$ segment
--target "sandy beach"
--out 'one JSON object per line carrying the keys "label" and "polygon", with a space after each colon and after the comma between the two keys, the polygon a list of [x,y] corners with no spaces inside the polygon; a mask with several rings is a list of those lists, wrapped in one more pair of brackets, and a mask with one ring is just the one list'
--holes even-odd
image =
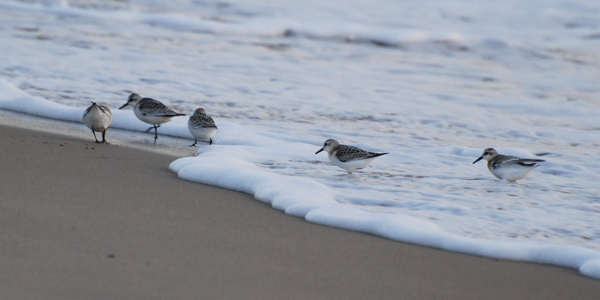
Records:
{"label": "sandy beach", "polygon": [[145,151],[122,145],[95,144],[90,132],[88,139],[1,125],[0,189],[2,193],[0,216],[1,228],[0,299],[423,299],[599,299],[600,282],[580,275],[575,270],[536,264],[496,260],[400,243],[365,234],[316,225],[278,211],[246,194],[184,181],[167,169],[176,156]]}

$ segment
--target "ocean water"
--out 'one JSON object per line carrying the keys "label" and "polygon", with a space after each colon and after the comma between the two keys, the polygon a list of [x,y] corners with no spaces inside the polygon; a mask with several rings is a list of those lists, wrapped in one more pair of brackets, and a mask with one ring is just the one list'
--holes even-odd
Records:
{"label": "ocean water", "polygon": [[[0,5],[0,108],[38,116],[81,123],[82,111],[93,101],[109,106],[116,117],[112,127],[137,132],[132,139],[151,140],[153,136],[142,132],[149,126],[136,119],[131,110],[118,110],[132,91],[159,100],[181,112],[191,114],[196,107],[204,107],[220,127],[212,146],[200,142],[197,156],[178,159],[169,168],[183,179],[245,192],[291,215],[304,217],[307,221],[369,233],[404,242],[496,258],[538,262],[574,268],[586,276],[600,278],[600,17],[600,2],[593,0],[517,1],[398,1],[386,0],[312,1],[162,1],[158,0],[70,1],[4,1]],[[541,158],[547,161],[515,185],[491,176],[484,163],[471,164],[489,146],[504,154]],[[330,138],[371,151],[391,153],[375,160],[370,166],[351,175],[329,163],[326,154],[314,154]],[[185,116],[162,126],[158,133],[192,141]]]}

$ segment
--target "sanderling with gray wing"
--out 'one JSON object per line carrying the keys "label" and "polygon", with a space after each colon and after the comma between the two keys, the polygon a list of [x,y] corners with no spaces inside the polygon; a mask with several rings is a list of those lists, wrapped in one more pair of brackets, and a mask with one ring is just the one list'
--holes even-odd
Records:
{"label": "sanderling with gray wing", "polygon": [[134,112],[137,118],[146,123],[153,125],[153,127],[148,128],[147,133],[154,127],[155,135],[154,143],[158,139],[157,128],[162,124],[170,121],[172,117],[179,116],[184,116],[185,114],[178,113],[169,108],[159,101],[149,98],[143,98],[139,95],[133,92],[129,97],[127,102],[122,106],[119,109],[129,106],[133,107]]}
{"label": "sanderling with gray wing", "polygon": [[351,174],[354,170],[363,168],[367,166],[376,158],[383,155],[387,154],[389,153],[379,153],[369,152],[353,146],[343,145],[333,139],[329,139],[324,142],[324,146],[314,154],[320,153],[322,151],[326,151],[331,162],[335,165],[347,171]]}
{"label": "sanderling with gray wing", "polygon": [[[113,116],[109,108],[105,106],[99,105],[92,101],[92,105],[87,108],[84,112],[82,118],[83,122],[87,127],[91,129],[94,135],[96,143],[108,143],[105,138],[106,132],[108,128],[111,124],[113,120]],[[98,142],[95,132],[102,132],[102,142]]]}
{"label": "sanderling with gray wing", "polygon": [[514,182],[527,176],[531,171],[539,166],[538,162],[543,162],[546,160],[536,159],[526,159],[513,156],[500,155],[494,148],[486,148],[480,157],[473,162],[474,164],[483,159],[488,160],[487,166],[491,173],[496,177],[502,180],[506,180],[510,182]]}
{"label": "sanderling with gray wing", "polygon": [[209,115],[208,117],[204,108],[197,108],[194,113],[188,120],[188,128],[190,132],[195,139],[195,142],[189,147],[195,147],[197,143],[198,139],[209,139],[209,145],[212,145],[212,138],[216,133],[218,129],[213,119]]}

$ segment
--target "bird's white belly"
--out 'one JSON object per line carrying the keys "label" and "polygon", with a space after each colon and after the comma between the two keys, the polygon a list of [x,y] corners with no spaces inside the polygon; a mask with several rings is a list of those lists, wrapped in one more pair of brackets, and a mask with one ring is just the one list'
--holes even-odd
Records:
{"label": "bird's white belly", "polygon": [[148,112],[145,116],[144,114],[137,106],[134,110],[134,112],[137,118],[146,123],[156,125],[165,123],[170,121],[171,117],[159,116],[153,115],[149,113]]}
{"label": "bird's white belly", "polygon": [[500,179],[511,181],[515,181],[523,178],[527,176],[532,170],[537,167],[524,167],[516,165],[518,166],[499,167],[501,168],[492,169],[491,171],[493,175]]}
{"label": "bird's white belly", "polygon": [[101,112],[89,112],[83,119],[84,122],[87,127],[97,132],[102,132],[106,130],[110,125],[111,124],[113,119],[112,117]]}
{"label": "bird's white belly", "polygon": [[209,139],[213,137],[216,133],[217,132],[217,128],[212,127],[204,128],[194,127],[189,124],[188,123],[188,128],[191,134],[197,139]]}
{"label": "bird's white belly", "polygon": [[357,169],[361,169],[364,168],[370,164],[376,157],[364,159],[360,159],[352,160],[344,162],[340,161],[335,155],[330,155],[329,158],[332,163],[337,166],[349,172],[351,172]]}

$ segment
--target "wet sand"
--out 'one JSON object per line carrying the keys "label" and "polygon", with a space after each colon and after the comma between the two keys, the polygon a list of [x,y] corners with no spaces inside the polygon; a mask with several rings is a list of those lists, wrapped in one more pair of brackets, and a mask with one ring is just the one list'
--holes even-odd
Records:
{"label": "wet sand", "polygon": [[178,156],[141,150],[118,144],[95,144],[90,131],[88,138],[56,134],[0,125],[0,254],[0,299],[422,299],[600,299],[600,281],[580,276],[576,270],[536,264],[496,260],[400,243],[365,234],[308,223],[300,218],[289,216],[245,194],[181,180],[167,166]]}

